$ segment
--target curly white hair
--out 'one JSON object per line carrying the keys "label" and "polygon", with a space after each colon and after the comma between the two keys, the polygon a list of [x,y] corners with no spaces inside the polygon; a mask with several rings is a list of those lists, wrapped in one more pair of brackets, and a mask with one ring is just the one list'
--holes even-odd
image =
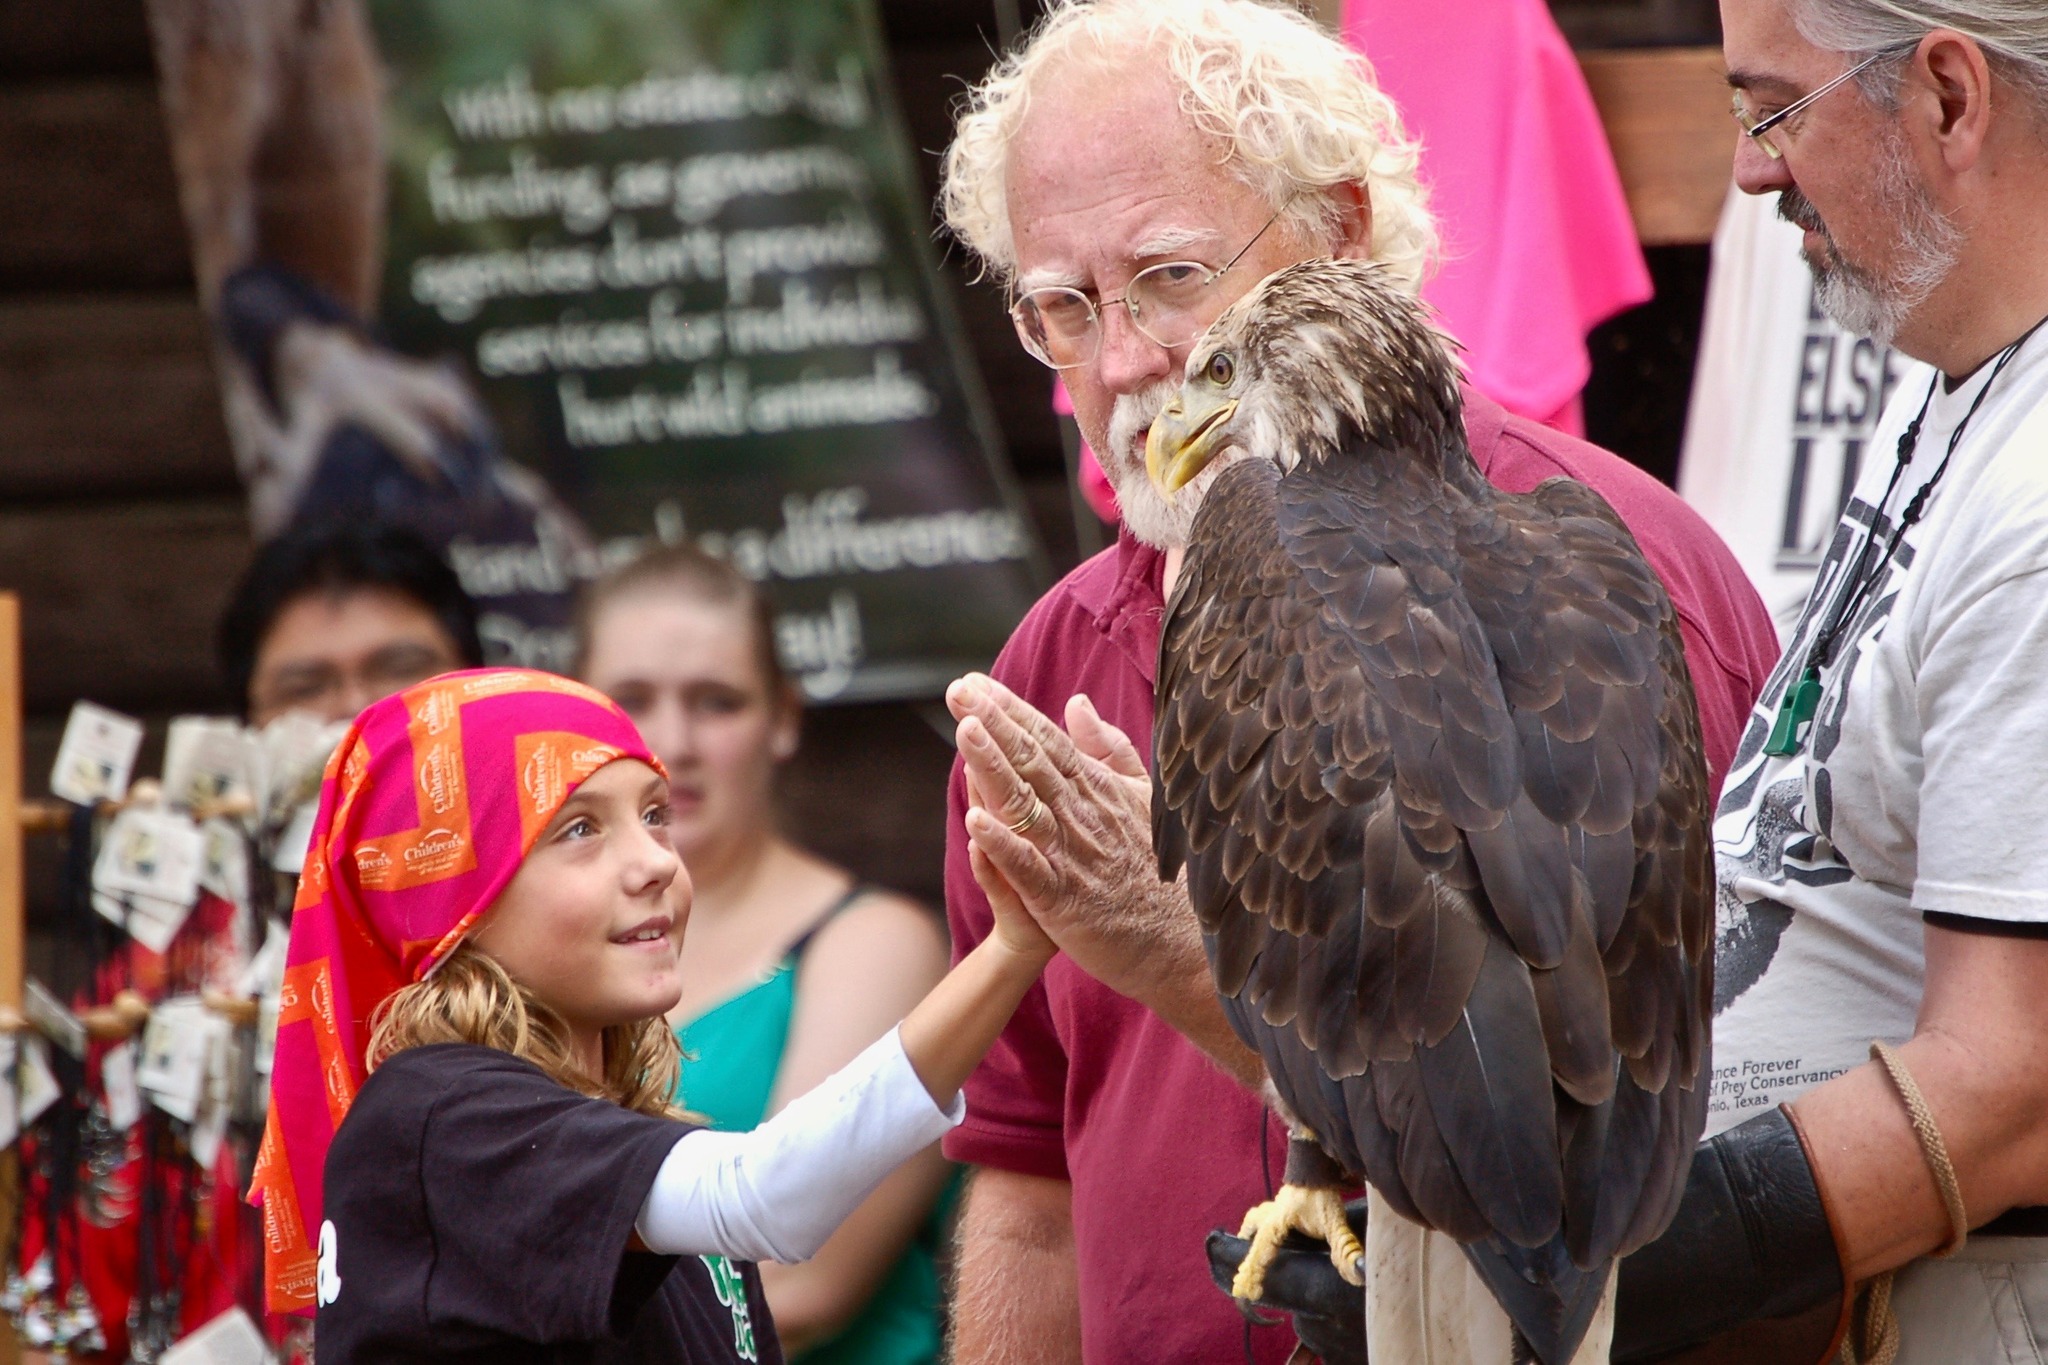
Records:
{"label": "curly white hair", "polygon": [[1109,72],[1127,72],[1134,52],[1170,73],[1182,108],[1199,130],[1221,141],[1233,172],[1308,235],[1334,241],[1341,208],[1324,190],[1345,184],[1365,185],[1373,213],[1372,255],[1409,289],[1418,289],[1433,265],[1439,239],[1418,174],[1419,146],[1406,135],[1393,101],[1377,86],[1365,59],[1290,7],[1253,0],[1063,0],[1052,7],[1026,39],[969,91],[943,162],[941,201],[947,224],[997,278],[1008,281],[1017,267],[1005,187],[1008,148],[1045,73],[1070,61],[1091,62]]}

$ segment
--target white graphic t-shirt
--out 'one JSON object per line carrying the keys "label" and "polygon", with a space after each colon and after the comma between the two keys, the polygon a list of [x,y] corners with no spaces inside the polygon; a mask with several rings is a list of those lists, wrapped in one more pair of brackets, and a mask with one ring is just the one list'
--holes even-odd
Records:
{"label": "white graphic t-shirt", "polygon": [[1731,189],[1716,232],[1704,323],[1677,489],[1726,541],[1770,608],[1782,638],[1795,624],[1845,503],[1867,463],[1889,465],[1892,453],[1871,441],[1880,416],[1915,365],[1900,354],[1844,331],[1816,306],[1812,276],[1801,255],[1802,230],[1777,217],[1778,195],[1753,196]]}
{"label": "white graphic t-shirt", "polygon": [[[1714,829],[1719,890],[1710,1136],[1863,1062],[1873,1037],[1899,1043],[1911,1035],[1924,986],[1923,912],[2005,921],[2048,922],[2048,329],[2042,330],[1987,387],[1989,364],[1951,392],[1923,366],[1909,371],[1892,399],[1790,643],[1751,716],[1723,790]],[[1863,573],[1874,582],[1848,617],[1802,751],[1784,758],[1763,753],[1781,701],[1838,600],[1853,596],[1852,568],[1874,525],[1876,539]],[[1888,563],[1882,554],[1913,495],[1935,477],[1957,428],[1980,395],[1986,395],[1914,526]],[[1898,440],[1935,385],[1913,459],[1887,498]]]}

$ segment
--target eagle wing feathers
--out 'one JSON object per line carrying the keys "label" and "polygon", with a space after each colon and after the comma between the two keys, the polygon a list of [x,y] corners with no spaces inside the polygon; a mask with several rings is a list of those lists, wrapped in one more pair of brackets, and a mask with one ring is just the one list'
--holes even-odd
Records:
{"label": "eagle wing feathers", "polygon": [[1373,454],[1283,473],[1268,459],[1236,461],[1209,488],[1161,636],[1154,821],[1162,876],[1183,868],[1232,1025],[1261,1053],[1283,1098],[1341,1162],[1373,1181],[1395,1207],[1457,1238],[1494,1247],[1504,1304],[1523,1249],[1561,1243],[1571,1264],[1595,1267],[1661,1229],[1704,1104],[1705,1005],[1711,992],[1697,721],[1671,606],[1616,516],[1590,489],[1557,479],[1527,497],[1443,501],[1380,477]]}

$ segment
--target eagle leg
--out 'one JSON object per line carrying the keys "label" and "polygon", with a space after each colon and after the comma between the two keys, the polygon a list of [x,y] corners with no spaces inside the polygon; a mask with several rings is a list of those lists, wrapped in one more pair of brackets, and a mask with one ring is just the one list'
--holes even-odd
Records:
{"label": "eagle leg", "polygon": [[1284,1182],[1271,1200],[1247,1212],[1239,1234],[1253,1243],[1236,1272],[1231,1293],[1242,1302],[1254,1302],[1263,1298],[1265,1274],[1284,1238],[1295,1230],[1324,1241],[1329,1247],[1332,1264],[1349,1284],[1364,1286],[1364,1249],[1345,1217],[1344,1202],[1345,1174],[1318,1145],[1312,1130],[1293,1125]]}

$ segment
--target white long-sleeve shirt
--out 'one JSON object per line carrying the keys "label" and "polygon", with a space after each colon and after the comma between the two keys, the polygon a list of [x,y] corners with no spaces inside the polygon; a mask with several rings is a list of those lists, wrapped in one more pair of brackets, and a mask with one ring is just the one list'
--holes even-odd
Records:
{"label": "white long-sleeve shirt", "polygon": [[745,1260],[797,1263],[814,1255],[840,1223],[898,1166],[963,1121],[966,1104],[958,1095],[948,1111],[937,1108],[909,1062],[898,1031],[893,1029],[840,1070],[750,1132],[692,1131],[679,1139],[657,1172],[635,1225],[641,1239],[652,1251],[669,1254],[717,1254]]}

